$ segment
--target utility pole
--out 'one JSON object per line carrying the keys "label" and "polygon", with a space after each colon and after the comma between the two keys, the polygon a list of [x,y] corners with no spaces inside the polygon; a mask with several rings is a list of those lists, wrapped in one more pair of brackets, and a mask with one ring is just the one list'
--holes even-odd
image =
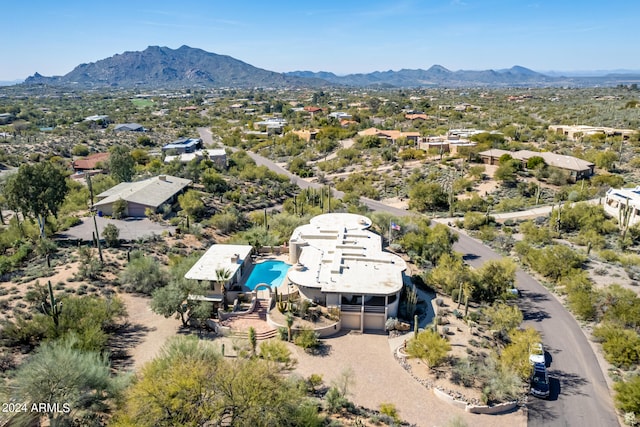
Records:
{"label": "utility pole", "polygon": [[96,242],[99,254],[100,261],[102,265],[104,265],[104,261],[101,248],[99,231],[98,228],[97,223],[96,216],[94,213],[93,218],[93,220],[95,229],[96,237]]}

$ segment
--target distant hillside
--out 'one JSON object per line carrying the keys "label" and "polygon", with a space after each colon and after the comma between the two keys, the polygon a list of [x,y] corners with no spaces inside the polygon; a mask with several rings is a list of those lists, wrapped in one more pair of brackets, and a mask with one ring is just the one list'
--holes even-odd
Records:
{"label": "distant hillside", "polygon": [[556,79],[523,67],[517,66],[504,70],[466,71],[468,70],[451,71],[439,65],[434,65],[427,70],[419,69],[412,70],[406,69],[395,71],[374,72],[366,74],[352,74],[344,76],[338,76],[332,73],[324,72],[315,73],[307,71],[298,71],[287,73],[288,75],[308,78],[313,77],[323,79],[335,84],[354,86],[388,86],[405,87],[448,86],[462,87],[477,86],[497,87],[532,86],[546,86],[554,83]]}
{"label": "distant hillside", "polygon": [[378,71],[370,73],[338,76],[330,72],[297,71],[286,73],[278,73],[258,68],[229,56],[221,55],[186,46],[174,50],[166,47],[151,46],[140,52],[126,52],[92,63],[80,65],[64,76],[45,77],[37,73],[25,80],[26,85],[74,86],[80,88],[102,87],[145,88],[236,87],[240,88],[261,87],[265,88],[302,87],[320,87],[332,85],[381,88],[404,87],[483,87],[602,86],[614,86],[620,84],[631,84],[640,82],[640,74],[612,74],[597,76],[572,76],[546,75],[517,65],[508,69],[475,71],[469,70],[451,71],[437,64],[427,69],[402,69],[398,71]]}
{"label": "distant hillside", "polygon": [[184,46],[174,50],[166,47],[151,46],[140,52],[126,52],[92,63],[80,65],[64,76],[46,77],[36,73],[25,80],[25,84],[69,85],[84,87],[97,87],[104,86],[129,88],[134,87],[192,87],[196,86],[217,87],[280,87],[326,85],[325,81],[313,79],[303,79],[258,68],[231,57],[207,52],[203,50]]}

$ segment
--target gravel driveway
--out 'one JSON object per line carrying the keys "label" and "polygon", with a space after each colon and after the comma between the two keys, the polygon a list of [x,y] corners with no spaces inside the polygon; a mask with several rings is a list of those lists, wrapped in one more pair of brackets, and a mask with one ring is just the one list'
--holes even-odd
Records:
{"label": "gravel driveway", "polygon": [[329,385],[342,374],[345,369],[352,369],[354,382],[349,398],[355,403],[376,410],[382,402],[393,403],[398,410],[401,418],[419,426],[448,426],[454,419],[463,419],[469,427],[514,427],[527,425],[527,419],[522,410],[516,412],[499,415],[479,415],[466,413],[461,409],[456,408],[436,398],[432,391],[419,384],[393,357],[387,335],[365,334],[350,332],[322,340],[331,347],[327,356],[313,356],[306,353],[299,347],[289,345],[298,363],[294,371],[305,378],[314,373],[322,375],[325,384]]}

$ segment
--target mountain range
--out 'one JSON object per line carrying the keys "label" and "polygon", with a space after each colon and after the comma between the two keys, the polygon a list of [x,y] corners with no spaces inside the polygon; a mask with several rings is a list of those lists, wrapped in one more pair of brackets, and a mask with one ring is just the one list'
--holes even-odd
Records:
{"label": "mountain range", "polygon": [[236,87],[240,88],[261,87],[268,88],[346,86],[357,87],[531,87],[556,86],[584,86],[628,84],[640,82],[640,74],[614,74],[592,77],[579,76],[575,77],[542,74],[520,66],[515,66],[509,69],[476,71],[466,70],[451,71],[437,64],[427,69],[402,69],[398,71],[378,71],[370,73],[339,76],[329,72],[296,71],[285,73],[279,73],[259,68],[229,56],[212,53],[185,45],[175,50],[167,47],[151,46],[142,51],[126,52],[91,63],[79,65],[63,76],[46,77],[36,73],[25,80],[24,85],[74,86],[80,88],[105,87],[130,88]]}

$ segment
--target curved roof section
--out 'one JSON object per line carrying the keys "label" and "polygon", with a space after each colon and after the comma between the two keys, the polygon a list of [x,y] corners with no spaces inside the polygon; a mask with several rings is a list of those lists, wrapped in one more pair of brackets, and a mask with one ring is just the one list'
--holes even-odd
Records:
{"label": "curved roof section", "polygon": [[403,285],[402,273],[407,267],[405,261],[398,256],[382,250],[382,240],[380,236],[368,230],[372,223],[370,219],[362,215],[341,213],[319,215],[311,219],[309,224],[296,228],[290,239],[291,251],[300,248],[299,263],[302,267],[295,266],[288,271],[289,280],[299,286],[319,289],[323,292],[377,295],[391,295],[401,290]]}

